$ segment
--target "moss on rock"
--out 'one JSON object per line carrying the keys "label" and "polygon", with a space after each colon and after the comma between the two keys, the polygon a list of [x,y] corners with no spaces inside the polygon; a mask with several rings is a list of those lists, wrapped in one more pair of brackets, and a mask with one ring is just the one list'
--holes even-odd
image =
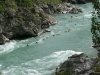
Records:
{"label": "moss on rock", "polygon": [[58,72],[57,75],[72,75],[72,73],[70,72],[64,71],[60,71],[62,72]]}

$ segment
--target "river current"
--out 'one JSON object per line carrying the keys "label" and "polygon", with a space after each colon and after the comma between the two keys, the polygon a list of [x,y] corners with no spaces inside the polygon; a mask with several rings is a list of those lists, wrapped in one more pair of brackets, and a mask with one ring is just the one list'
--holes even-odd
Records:
{"label": "river current", "polygon": [[[93,45],[92,40],[92,35],[90,30],[91,28],[91,20],[93,7],[91,3],[88,3],[83,5],[84,4],[76,5],[79,6],[81,9],[82,7],[83,12],[79,14],[54,14],[53,16],[58,20],[58,24],[55,25],[50,27],[50,28],[48,29],[52,31],[50,33],[46,33],[40,36],[26,39],[22,40],[13,40],[9,43],[7,43],[4,45],[0,45],[0,70],[2,73],[2,75],[51,75],[55,69],[58,65],[66,60],[67,60],[67,58],[73,54],[78,54],[82,53],[82,52],[87,54],[90,57],[96,57],[97,55],[97,51],[90,46]],[[28,43],[28,47],[27,45]]]}

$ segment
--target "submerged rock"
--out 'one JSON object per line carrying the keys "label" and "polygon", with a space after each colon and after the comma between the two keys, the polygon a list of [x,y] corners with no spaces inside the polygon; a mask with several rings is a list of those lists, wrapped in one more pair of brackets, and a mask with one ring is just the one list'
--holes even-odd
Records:
{"label": "submerged rock", "polygon": [[72,55],[72,56],[68,58],[69,59],[64,62],[65,63],[59,64],[61,65],[57,67],[56,70],[55,75],[64,75],[62,74],[67,75],[67,74],[70,75],[94,75],[94,71],[93,68],[96,64],[98,61],[96,58],[89,58],[86,54],[82,53],[83,54],[77,55],[78,54]]}

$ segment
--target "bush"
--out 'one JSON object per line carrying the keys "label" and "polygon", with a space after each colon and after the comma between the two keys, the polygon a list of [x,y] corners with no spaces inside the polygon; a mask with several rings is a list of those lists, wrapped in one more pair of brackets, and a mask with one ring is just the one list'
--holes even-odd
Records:
{"label": "bush", "polygon": [[0,13],[4,12],[5,11],[5,7],[4,0],[0,0]]}
{"label": "bush", "polygon": [[31,7],[33,4],[33,0],[16,0],[18,6],[27,7]]}
{"label": "bush", "polygon": [[0,5],[0,13],[4,12],[5,10],[5,6],[4,5]]}

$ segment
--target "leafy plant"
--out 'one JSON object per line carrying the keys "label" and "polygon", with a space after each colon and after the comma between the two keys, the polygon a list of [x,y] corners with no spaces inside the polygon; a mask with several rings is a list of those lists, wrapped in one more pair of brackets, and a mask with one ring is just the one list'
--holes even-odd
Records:
{"label": "leafy plant", "polygon": [[24,22],[24,21],[22,17],[19,17],[18,20],[22,22],[23,24]]}
{"label": "leafy plant", "polygon": [[35,13],[33,16],[34,19],[36,20],[40,18],[39,15],[40,14]]}
{"label": "leafy plant", "polygon": [[92,20],[92,24],[91,33],[93,34],[92,38],[93,42],[95,45],[100,44],[100,4],[99,0],[92,0],[92,4],[94,5],[93,9],[94,7],[94,11],[92,15],[92,19],[90,20]]}
{"label": "leafy plant", "polygon": [[16,0],[18,6],[27,7],[31,7],[33,4],[33,0]]}

